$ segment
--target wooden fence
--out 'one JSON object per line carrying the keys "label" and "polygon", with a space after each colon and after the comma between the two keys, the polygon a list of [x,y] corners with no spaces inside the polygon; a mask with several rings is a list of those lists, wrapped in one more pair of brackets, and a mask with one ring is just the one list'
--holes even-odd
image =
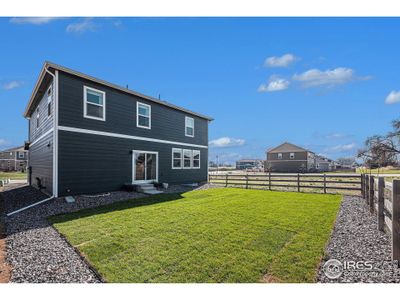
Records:
{"label": "wooden fence", "polygon": [[371,213],[375,213],[377,216],[378,229],[386,232],[391,235],[392,251],[392,260],[396,261],[400,261],[400,180],[393,180],[393,182],[386,181],[383,177],[362,174],[361,179],[361,193],[370,209]]}
{"label": "wooden fence", "polygon": [[361,191],[361,175],[351,174],[353,175],[341,174],[290,174],[268,173],[263,173],[259,174],[222,174],[218,175],[214,174],[209,174],[209,182],[222,185],[226,187],[230,186],[247,188],[253,188],[273,190],[297,191],[299,192],[303,191],[325,193],[334,193],[350,191],[359,195]]}

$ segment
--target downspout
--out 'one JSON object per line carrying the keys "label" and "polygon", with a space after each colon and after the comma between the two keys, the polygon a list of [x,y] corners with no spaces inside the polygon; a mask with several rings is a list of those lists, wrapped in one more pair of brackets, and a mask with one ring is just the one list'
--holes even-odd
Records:
{"label": "downspout", "polygon": [[58,197],[58,158],[57,154],[58,146],[58,113],[57,115],[58,109],[58,71],[55,71],[55,74],[50,72],[46,66],[45,70],[53,79],[53,130],[53,176],[52,193],[53,191],[52,197]]}

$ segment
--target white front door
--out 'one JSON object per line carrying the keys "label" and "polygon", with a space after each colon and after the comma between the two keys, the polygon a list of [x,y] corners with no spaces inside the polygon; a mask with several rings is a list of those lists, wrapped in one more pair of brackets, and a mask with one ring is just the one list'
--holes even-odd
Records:
{"label": "white front door", "polygon": [[158,182],[158,152],[142,151],[137,150],[133,150],[133,183]]}

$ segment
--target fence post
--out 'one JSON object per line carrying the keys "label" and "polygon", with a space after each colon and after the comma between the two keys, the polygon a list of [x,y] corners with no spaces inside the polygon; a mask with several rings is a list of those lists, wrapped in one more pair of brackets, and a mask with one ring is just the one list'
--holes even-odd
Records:
{"label": "fence post", "polygon": [[393,180],[392,203],[392,260],[397,261],[398,261],[399,264],[400,258],[400,180]]}
{"label": "fence post", "polygon": [[374,211],[374,197],[375,199],[374,190],[375,185],[374,182],[374,176],[370,176],[369,187],[369,200],[370,212],[373,213]]}
{"label": "fence post", "polygon": [[326,194],[326,175],[324,172],[324,178],[323,176],[324,180],[324,194]]}
{"label": "fence post", "polygon": [[366,175],[365,180],[365,198],[367,205],[369,202],[369,175]]}
{"label": "fence post", "polygon": [[271,171],[269,171],[269,190],[271,190]]}
{"label": "fence post", "polygon": [[246,179],[246,189],[248,189],[248,174],[245,175]]}
{"label": "fence post", "polygon": [[298,172],[297,177],[297,191],[300,192],[300,175]]}
{"label": "fence post", "polygon": [[226,174],[225,185],[226,188],[228,185],[228,174]]}
{"label": "fence post", "polygon": [[383,177],[379,177],[378,180],[378,197],[377,201],[378,206],[377,215],[378,226],[378,230],[383,231],[384,231],[384,195],[385,181]]}
{"label": "fence post", "polygon": [[364,198],[365,198],[365,185],[364,174],[361,174],[360,178],[361,182],[361,197]]}

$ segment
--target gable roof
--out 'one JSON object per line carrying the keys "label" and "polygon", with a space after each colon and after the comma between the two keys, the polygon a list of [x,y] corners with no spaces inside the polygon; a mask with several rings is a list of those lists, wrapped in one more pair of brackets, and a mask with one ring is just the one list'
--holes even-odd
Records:
{"label": "gable roof", "polygon": [[3,150],[0,151],[1,152],[5,152],[20,151],[27,151],[25,150],[24,150],[24,146],[19,146],[17,147],[11,148]]}
{"label": "gable roof", "polygon": [[27,105],[24,113],[24,117],[30,116],[31,107],[35,101],[35,97],[44,78],[49,68],[57,70],[89,80],[99,84],[104,85],[117,90],[142,98],[155,103],[188,113],[195,116],[211,121],[214,119],[210,117],[202,114],[200,114],[192,111],[175,105],[168,102],[160,100],[120,86],[91,76],[68,68],[48,61],[46,61],[43,66],[29,101]]}
{"label": "gable roof", "polygon": [[286,142],[285,142],[280,145],[274,148],[267,150],[267,153],[272,153],[289,152],[313,152],[306,149],[290,143]]}

